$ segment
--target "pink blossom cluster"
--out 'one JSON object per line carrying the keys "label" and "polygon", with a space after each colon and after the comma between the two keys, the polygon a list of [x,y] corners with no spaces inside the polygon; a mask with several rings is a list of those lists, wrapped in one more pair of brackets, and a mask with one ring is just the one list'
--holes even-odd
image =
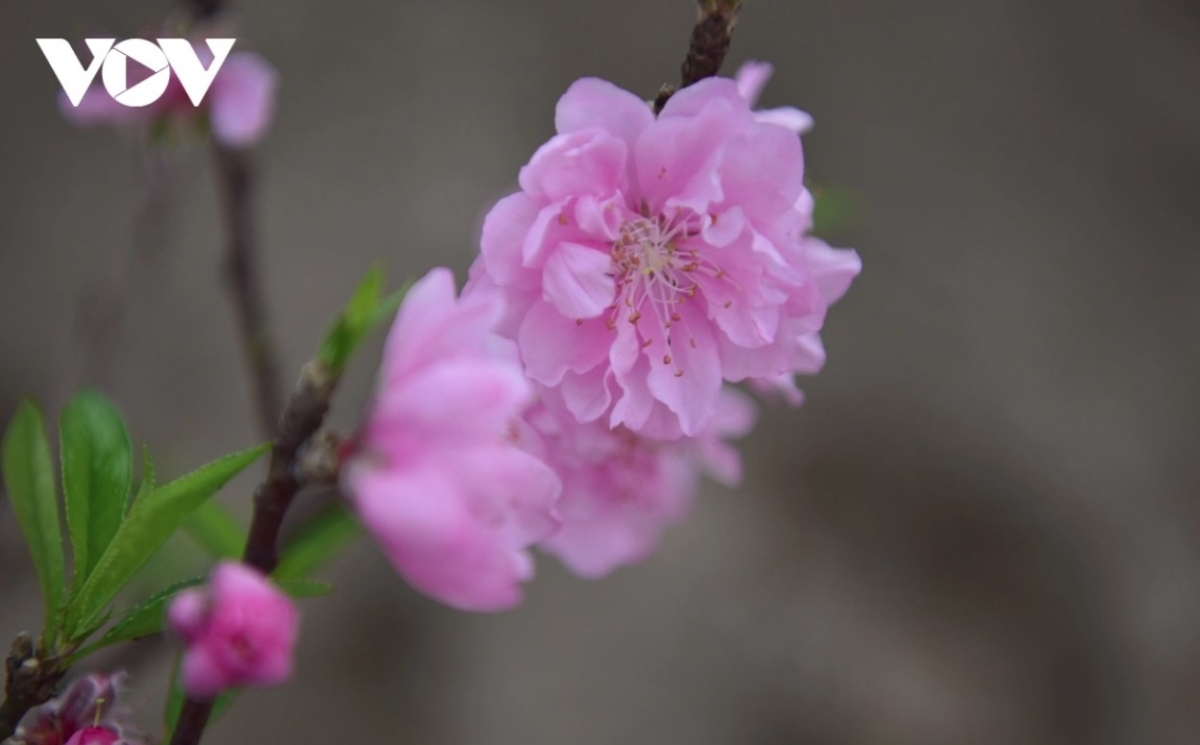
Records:
{"label": "pink blossom cluster", "polygon": [[397,570],[419,590],[456,608],[486,612],[514,607],[534,569],[529,550],[538,546],[581,576],[596,577],[643,559],[657,547],[664,530],[687,516],[702,471],[731,486],[741,479],[740,458],[728,441],[748,434],[756,418],[752,404],[729,384],[782,392],[793,404],[801,401],[793,376],[818,371],[826,358],[819,334],[829,305],[841,297],[862,266],[855,252],[831,248],[811,235],[813,198],[805,186],[800,134],[812,125],[806,113],[790,108],[755,111],[753,105],[771,72],[768,65],[750,64],[735,79],[707,79],[675,94],[657,117],[641,99],[602,80],[580,79],[558,102],[555,134],[520,172],[520,191],[500,201],[485,218],[480,255],[460,299],[446,270],[437,269],[411,289],[388,339],[376,399],[343,473],[346,488],[368,530],[378,539]]}

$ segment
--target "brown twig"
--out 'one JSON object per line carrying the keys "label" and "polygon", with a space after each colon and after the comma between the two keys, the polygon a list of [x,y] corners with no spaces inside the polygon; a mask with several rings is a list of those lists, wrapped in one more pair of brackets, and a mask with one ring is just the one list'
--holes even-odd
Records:
{"label": "brown twig", "polygon": [[5,741],[15,733],[20,722],[29,710],[50,700],[66,672],[59,658],[46,655],[39,649],[36,653],[30,635],[23,632],[15,638],[9,655],[5,662],[6,680],[4,701],[0,705],[0,742]]}
{"label": "brown twig", "polygon": [[277,543],[284,516],[302,485],[298,463],[302,448],[320,428],[324,420],[337,379],[322,363],[314,361],[307,364],[280,420],[275,439],[267,477],[257,490],[254,499],[254,511],[243,561],[268,575],[278,563]]}
{"label": "brown twig", "polygon": [[[226,276],[232,292],[242,344],[249,367],[260,427],[265,433],[274,433],[272,454],[267,477],[255,492],[252,523],[243,561],[269,574],[277,562],[277,542],[283,519],[301,485],[294,464],[302,447],[322,423],[336,379],[319,371],[312,362],[306,368],[298,386],[281,412],[281,374],[258,272],[252,204],[253,170],[249,152],[218,147],[214,147],[227,233]],[[172,735],[171,745],[193,745],[199,743],[212,712],[214,701],[187,697]],[[219,14],[223,8],[222,0],[190,0],[201,21]]]}
{"label": "brown twig", "polygon": [[[681,67],[681,88],[685,88],[703,79],[715,76],[719,71],[731,44],[732,33],[737,23],[743,0],[699,0],[700,16],[693,30],[687,55]],[[659,114],[677,89],[665,84],[657,94],[654,104],[654,113]]]}
{"label": "brown twig", "polygon": [[253,164],[249,152],[215,146],[215,156],[227,234],[227,250],[225,260],[225,275],[232,293],[240,336],[250,375],[260,428],[268,435],[275,430],[281,412],[282,392],[280,367],[268,316],[259,272],[253,213]]}
{"label": "brown twig", "polygon": [[[254,511],[243,561],[267,575],[277,566],[279,536],[285,515],[303,484],[298,465],[307,442],[319,431],[329,407],[330,400],[337,383],[337,376],[317,360],[307,364],[278,421],[267,475],[254,494]],[[196,745],[200,740],[212,709],[213,701],[189,698],[185,702],[170,745]]]}

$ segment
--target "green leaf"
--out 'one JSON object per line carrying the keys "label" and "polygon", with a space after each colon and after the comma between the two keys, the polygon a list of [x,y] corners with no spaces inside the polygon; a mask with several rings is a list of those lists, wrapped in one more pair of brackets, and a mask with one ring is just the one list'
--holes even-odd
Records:
{"label": "green leaf", "polygon": [[114,539],[68,609],[67,618],[68,633],[74,634],[89,627],[132,576],[168,539],[191,513],[240,472],[270,449],[267,443],[254,448],[221,458],[181,478],[156,488],[134,504]]}
{"label": "green leaf", "polygon": [[297,599],[320,597],[333,592],[334,586],[330,583],[317,580],[282,578],[274,578],[273,582],[290,597]]}
{"label": "green leaf", "polygon": [[84,391],[77,394],[62,411],[60,418],[60,444],[66,512],[74,557],[73,592],[77,591],[94,567],[118,530],[124,516],[132,478],[131,448],[125,425],[119,413],[105,398],[94,392]]}
{"label": "green leaf", "polygon": [[73,665],[88,655],[118,642],[137,639],[159,633],[164,628],[166,604],[177,594],[185,589],[201,585],[207,581],[206,576],[181,581],[171,585],[134,607],[125,612],[121,620],[108,629],[100,639],[73,655],[67,664]]}
{"label": "green leaf", "polygon": [[304,578],[339,553],[343,548],[362,534],[363,530],[356,518],[346,508],[339,505],[320,515],[307,524],[293,541],[283,550],[280,562],[273,573],[275,579]]}
{"label": "green leaf", "polygon": [[153,491],[156,485],[156,473],[150,456],[148,447],[143,444],[143,461],[142,478],[137,491],[129,505],[130,510],[134,504],[148,494]]}
{"label": "green leaf", "polygon": [[317,359],[336,375],[341,374],[356,348],[376,324],[393,316],[404,296],[404,290],[382,298],[383,271],[377,264],[369,270],[327,333],[319,349]]}
{"label": "green leaf", "polygon": [[849,190],[836,187],[819,187],[813,186],[812,191],[814,196],[813,223],[813,233],[819,236],[828,237],[844,231],[853,226],[860,210],[855,193]]}
{"label": "green leaf", "polygon": [[163,742],[169,742],[172,738],[186,696],[180,681],[180,672],[182,652],[178,652],[175,657],[171,672],[170,685],[163,711],[164,735]]}
{"label": "green leaf", "polygon": [[183,526],[187,535],[214,559],[237,559],[241,557],[247,541],[247,534],[240,525],[227,511],[214,501],[207,501],[189,515]]}
{"label": "green leaf", "polygon": [[45,603],[45,626],[52,642],[56,636],[59,610],[63,601],[66,571],[52,461],[41,414],[30,401],[23,399],[6,432],[2,443],[4,483],[19,524],[32,556]]}

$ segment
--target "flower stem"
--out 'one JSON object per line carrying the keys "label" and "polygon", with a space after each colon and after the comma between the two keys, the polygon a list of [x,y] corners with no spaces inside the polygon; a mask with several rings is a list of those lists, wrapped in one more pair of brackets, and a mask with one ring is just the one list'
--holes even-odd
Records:
{"label": "flower stem", "polygon": [[[254,511],[243,562],[269,575],[278,563],[278,537],[286,514],[303,484],[299,462],[305,446],[322,425],[338,380],[335,374],[317,360],[307,364],[276,425],[271,458],[266,477],[256,490],[254,497]],[[199,743],[212,710],[213,701],[188,697],[184,703],[170,745],[195,745]]]}
{"label": "flower stem", "polygon": [[[699,20],[693,29],[688,52],[681,67],[681,90],[703,79],[717,75],[730,47],[733,31],[737,23],[743,0],[699,0],[700,12]],[[677,89],[665,84],[660,90],[654,102],[654,110],[657,115]]]}

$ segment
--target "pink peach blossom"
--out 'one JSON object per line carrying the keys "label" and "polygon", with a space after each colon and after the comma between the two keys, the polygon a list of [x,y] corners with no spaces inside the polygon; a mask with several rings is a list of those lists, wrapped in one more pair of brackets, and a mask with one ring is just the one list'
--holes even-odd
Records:
{"label": "pink peach blossom", "polygon": [[[659,439],[701,435],[713,420],[723,382],[764,380],[779,386],[798,372],[816,372],[825,357],[818,337],[829,301],[818,280],[824,255],[808,246],[812,209],[803,184],[803,158],[794,115],[783,123],[754,114],[748,101],[766,79],[761,68],[741,86],[728,79],[707,79],[675,94],[657,119],[641,99],[599,79],[575,82],[559,102],[556,114],[557,135],[541,147],[520,173],[521,191],[500,201],[487,216],[468,294],[498,292],[509,305],[498,331],[517,342],[528,375],[539,384],[560,390],[564,404],[581,423],[605,418],[608,424]],[[838,266],[858,262],[852,252],[839,255]]]}
{"label": "pink peach blossom", "polygon": [[21,745],[111,745],[115,743],[133,745],[144,742],[143,738],[134,734],[125,722],[129,713],[120,703],[121,694],[125,687],[126,675],[122,673],[106,675],[92,673],[72,681],[59,696],[33,710],[25,719],[26,723],[16,731],[13,741]]}
{"label": "pink peach blossom", "polygon": [[387,340],[376,398],[352,457],[343,470],[345,483],[363,523],[380,543],[398,572],[416,589],[453,607],[476,612],[508,609],[521,602],[521,582],[532,578],[534,567],[527,548],[558,528],[552,509],[561,484],[550,469],[515,444],[519,416],[532,399],[532,387],[523,374],[513,344],[491,332],[503,312],[501,299],[486,293],[456,301],[453,276],[445,269],[435,269],[410,289]]}
{"label": "pink peach blossom", "polygon": [[291,676],[299,619],[295,605],[263,575],[249,566],[234,562],[223,562],[214,570],[208,587],[180,593],[172,602],[168,612],[169,625],[187,644],[181,667],[183,687],[190,695],[209,699],[229,688],[246,685],[264,686],[282,683]]}
{"label": "pink peach blossom", "polygon": [[618,567],[642,561],[658,547],[664,530],[688,516],[697,491],[701,471],[731,487],[741,482],[741,462],[739,454],[726,440],[747,435],[757,415],[747,397],[728,387],[719,396],[716,414],[701,436],[664,442],[643,437],[622,426],[612,429],[600,421],[580,423],[553,400],[530,411],[529,424],[541,436],[547,461],[563,478],[563,493],[558,507],[563,524],[560,531],[541,542],[541,548],[558,557],[572,572],[587,578],[602,577]]}

